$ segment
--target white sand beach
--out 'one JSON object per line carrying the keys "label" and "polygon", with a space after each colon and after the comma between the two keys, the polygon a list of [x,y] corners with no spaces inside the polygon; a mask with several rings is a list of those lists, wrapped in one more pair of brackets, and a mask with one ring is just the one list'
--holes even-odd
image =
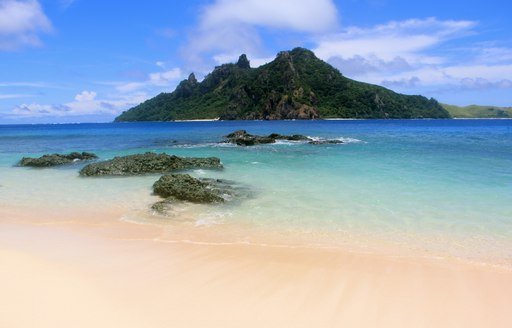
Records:
{"label": "white sand beach", "polygon": [[0,225],[0,309],[0,327],[247,327],[510,327],[512,320],[509,310],[512,306],[512,271],[504,268],[465,263],[460,260],[358,253],[339,249],[324,249],[304,247],[276,247],[272,246],[189,242],[194,238],[194,229],[180,231],[182,239],[166,242],[158,241],[163,232],[160,225],[140,225],[114,220],[111,213],[85,210],[74,213],[27,212],[22,209],[1,209],[1,215],[6,219]]}

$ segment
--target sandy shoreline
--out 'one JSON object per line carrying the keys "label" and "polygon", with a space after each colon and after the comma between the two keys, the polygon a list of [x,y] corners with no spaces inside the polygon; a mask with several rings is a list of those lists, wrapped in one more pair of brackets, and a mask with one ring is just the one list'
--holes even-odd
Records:
{"label": "sandy shoreline", "polygon": [[181,231],[183,241],[159,242],[163,231],[159,226],[140,225],[89,215],[101,215],[93,212],[85,212],[69,221],[61,220],[67,216],[55,212],[43,225],[28,219],[30,212],[0,210],[4,220],[0,221],[0,310],[0,327],[282,327],[509,327],[512,323],[509,310],[512,306],[512,270],[474,265],[453,260],[415,257],[393,257],[376,254],[364,254],[335,249],[268,247],[252,245],[204,244],[186,242],[191,236]]}

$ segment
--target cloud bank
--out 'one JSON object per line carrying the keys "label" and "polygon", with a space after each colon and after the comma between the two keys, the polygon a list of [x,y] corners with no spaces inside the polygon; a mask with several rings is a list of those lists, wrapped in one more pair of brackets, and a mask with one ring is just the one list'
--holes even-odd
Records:
{"label": "cloud bank", "polygon": [[474,21],[441,20],[433,18],[413,19],[392,22],[367,28],[349,27],[339,33],[327,35],[319,39],[314,50],[317,55],[339,69],[344,75],[371,83],[378,84],[404,92],[414,92],[420,87],[426,88],[467,89],[511,88],[510,80],[502,78],[506,76],[512,76],[512,50],[504,47],[482,46],[469,49],[450,48],[448,41],[465,38],[474,34],[478,23]]}
{"label": "cloud bank", "polygon": [[211,4],[203,7],[196,27],[191,31],[187,45],[181,51],[191,67],[197,71],[207,71],[208,65],[204,66],[204,55],[209,56],[210,62],[214,58],[237,58],[242,52],[247,54],[256,62],[260,62],[257,58],[266,52],[263,33],[269,34],[273,32],[284,33],[295,33],[318,34],[336,30],[339,23],[339,17],[337,9],[332,0],[303,0],[298,3],[294,0],[216,0]]}
{"label": "cloud bank", "polygon": [[224,25],[247,25],[291,30],[303,32],[310,32],[317,33],[329,31],[338,24],[337,9],[333,2],[329,0],[302,0],[298,4],[296,0],[282,0],[278,1],[260,0],[218,0],[211,5],[205,7],[201,16],[201,29],[214,29]]}
{"label": "cloud bank", "polygon": [[110,116],[117,115],[124,109],[137,105],[146,99],[147,95],[143,93],[134,94],[129,96],[119,96],[111,98],[97,99],[97,92],[84,90],[75,96],[73,101],[67,103],[50,105],[37,103],[23,104],[15,107],[8,118],[36,118],[49,117],[60,118],[65,117],[94,115],[103,114]]}
{"label": "cloud bank", "polygon": [[34,0],[0,0],[0,51],[12,51],[27,46],[41,46],[41,41],[38,34],[42,33],[47,33],[52,31],[52,25],[50,21],[44,13],[38,1]]}

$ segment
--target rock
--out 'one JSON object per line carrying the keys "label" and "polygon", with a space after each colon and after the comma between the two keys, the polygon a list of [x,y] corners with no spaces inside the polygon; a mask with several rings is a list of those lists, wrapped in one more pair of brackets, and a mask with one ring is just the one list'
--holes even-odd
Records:
{"label": "rock", "polygon": [[263,144],[275,143],[276,141],[274,138],[254,135],[249,134],[244,130],[239,130],[227,135],[228,142],[236,144],[242,146],[250,146],[254,145]]}
{"label": "rock", "polygon": [[159,213],[166,213],[172,209],[172,205],[177,201],[172,198],[170,198],[154,203],[151,207],[151,209]]}
{"label": "rock", "polygon": [[340,140],[334,139],[330,140],[316,140],[308,142],[310,144],[316,145],[331,144],[343,144],[344,142]]}
{"label": "rock", "polygon": [[47,154],[37,158],[23,157],[19,164],[20,166],[41,167],[46,167],[55,166],[73,163],[79,161],[89,160],[93,160],[98,158],[96,154],[84,152],[81,153],[77,152],[73,152],[68,154]]}
{"label": "rock", "polygon": [[[224,202],[224,198],[222,196],[222,191],[218,184],[212,182],[212,180],[200,179],[194,178],[187,174],[173,174],[162,176],[159,180],[154,183],[153,188],[155,194],[165,198],[171,198],[171,200],[176,200],[187,201],[195,203],[217,203]],[[155,209],[165,209],[165,203],[159,202],[152,207]]]}
{"label": "rock", "polygon": [[239,130],[225,136],[228,143],[232,143],[243,146],[249,146],[261,144],[265,144],[274,143],[278,140],[299,141],[306,141],[310,144],[314,145],[331,144],[341,144],[345,142],[337,139],[317,140],[313,140],[312,138],[302,135],[298,134],[290,135],[283,135],[275,133],[265,136],[252,135],[248,133],[244,130]]}
{"label": "rock", "polygon": [[173,155],[151,153],[147,153],[116,157],[110,160],[97,163],[93,163],[86,166],[80,171],[80,176],[126,176],[159,173],[167,173],[172,171],[196,168],[223,168],[219,158],[214,157],[204,158],[194,158],[180,157]]}
{"label": "rock", "polygon": [[306,136],[302,135],[294,134],[296,135],[282,135],[274,133],[273,133],[267,137],[277,140],[299,141],[305,141],[312,140],[312,139]]}
{"label": "rock", "polygon": [[154,203],[151,207],[151,209],[161,214],[168,216],[173,216],[174,206],[178,205],[184,201],[199,204],[219,204],[237,202],[251,197],[253,193],[251,189],[232,181],[220,179],[194,178],[187,174],[172,174],[162,176],[159,180],[154,183],[153,188],[155,194],[165,198],[164,200]]}
{"label": "rock", "polygon": [[248,134],[246,130],[238,130],[236,131],[231,133],[225,136],[226,138],[230,139],[234,138],[238,138],[248,136],[250,136],[250,134]]}
{"label": "rock", "polygon": [[238,130],[226,136],[228,142],[244,146],[249,146],[261,144],[267,144],[274,143],[278,140],[286,140],[295,141],[312,140],[306,136],[300,135],[292,135],[290,136],[286,135],[282,135],[275,133],[273,133],[268,136],[264,136],[252,135],[248,133],[244,130]]}
{"label": "rock", "polygon": [[236,65],[240,68],[243,69],[250,69],[250,63],[246,55],[247,54],[241,54],[239,58]]}

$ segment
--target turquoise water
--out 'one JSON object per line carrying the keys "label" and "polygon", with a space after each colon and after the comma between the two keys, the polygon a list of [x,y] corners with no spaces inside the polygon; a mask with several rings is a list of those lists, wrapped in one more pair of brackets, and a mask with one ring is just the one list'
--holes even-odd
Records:
{"label": "turquoise water", "polygon": [[[119,155],[152,151],[187,156],[218,156],[226,167],[223,171],[194,170],[189,173],[198,177],[212,177],[233,180],[250,190],[250,197],[241,201],[215,206],[184,205],[166,218],[153,219],[157,224],[175,221],[194,223],[199,229],[238,225],[244,227],[244,238],[250,238],[246,231],[278,230],[282,233],[306,236],[310,241],[328,245],[357,244],[363,247],[369,246],[374,239],[412,249],[476,260],[512,263],[512,120],[411,120],[377,121],[186,122],[103,124],[0,126],[0,206],[74,206],[93,203],[97,207],[114,205],[127,210],[122,219],[143,223],[153,220],[148,208],[157,198],[151,195],[151,186],[158,176],[108,179],[86,179],[77,177],[78,165],[42,170],[15,167],[22,156],[37,156],[51,152],[91,151],[106,159]],[[301,134],[321,138],[334,138],[347,141],[339,145],[311,145],[298,142],[290,142],[250,147],[240,147],[217,143],[225,135],[240,128],[254,134]]]}

